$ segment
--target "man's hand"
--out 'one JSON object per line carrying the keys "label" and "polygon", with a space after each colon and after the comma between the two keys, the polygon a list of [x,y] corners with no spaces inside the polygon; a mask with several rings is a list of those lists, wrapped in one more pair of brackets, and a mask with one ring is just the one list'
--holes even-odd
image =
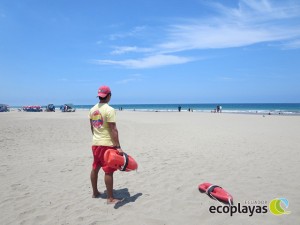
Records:
{"label": "man's hand", "polygon": [[120,155],[124,155],[122,154],[124,153],[120,146],[119,149],[117,146],[117,149]]}

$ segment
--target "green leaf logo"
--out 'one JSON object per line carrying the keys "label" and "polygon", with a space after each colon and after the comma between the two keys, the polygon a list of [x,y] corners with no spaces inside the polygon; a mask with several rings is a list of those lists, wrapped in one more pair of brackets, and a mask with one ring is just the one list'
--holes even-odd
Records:
{"label": "green leaf logo", "polygon": [[271,201],[269,205],[269,209],[271,213],[278,216],[281,215],[285,214],[289,214],[292,212],[288,211],[284,211],[286,210],[282,208],[282,206],[283,204],[285,208],[288,208],[289,204],[288,200],[284,198],[278,198],[271,200]]}

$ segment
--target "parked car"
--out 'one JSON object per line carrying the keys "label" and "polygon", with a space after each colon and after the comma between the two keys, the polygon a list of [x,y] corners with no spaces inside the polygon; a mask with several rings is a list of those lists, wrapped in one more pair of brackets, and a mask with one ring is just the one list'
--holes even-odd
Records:
{"label": "parked car", "polygon": [[73,104],[65,104],[61,106],[60,109],[62,112],[75,112],[76,110]]}
{"label": "parked car", "polygon": [[55,112],[55,106],[52,104],[48,104],[46,107],[45,111],[48,112]]}
{"label": "parked car", "polygon": [[28,112],[42,112],[43,111],[41,106],[36,105],[34,106],[23,106],[23,111]]}
{"label": "parked car", "polygon": [[0,112],[9,112],[10,110],[8,105],[4,104],[0,104]]}

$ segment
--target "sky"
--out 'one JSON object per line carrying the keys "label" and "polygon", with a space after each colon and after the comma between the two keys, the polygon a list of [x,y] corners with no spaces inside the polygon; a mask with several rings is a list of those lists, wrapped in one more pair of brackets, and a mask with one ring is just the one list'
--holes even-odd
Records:
{"label": "sky", "polygon": [[300,0],[294,0],[214,0],[109,0],[0,0],[0,103],[15,105],[44,105],[50,103],[58,105],[66,103],[81,104],[97,104],[97,91],[100,85],[109,85],[112,91],[112,104],[169,103],[300,103]]}

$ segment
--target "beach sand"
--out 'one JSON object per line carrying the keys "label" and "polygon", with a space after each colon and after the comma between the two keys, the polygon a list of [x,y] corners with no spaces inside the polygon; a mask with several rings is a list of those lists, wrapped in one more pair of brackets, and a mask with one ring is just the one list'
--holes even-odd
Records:
{"label": "beach sand", "polygon": [[[117,124],[123,150],[135,158],[139,165],[138,172],[116,172],[114,176],[115,197],[126,198],[121,204],[107,206],[105,198],[93,199],[89,175],[92,163],[91,142],[91,134],[88,117],[88,111],[78,111],[74,113],[45,113],[8,112],[0,114],[0,195],[0,224],[50,224],[91,224],[120,225],[129,224],[133,225],[222,224],[298,224],[300,220],[300,196],[299,191],[300,151],[300,116],[271,116],[253,115],[176,112],[139,112],[117,111]],[[275,198],[283,197],[289,200],[289,215],[275,216],[269,212],[264,214],[236,213],[232,216],[227,213],[209,213],[209,206],[219,206],[218,202],[198,191],[198,184],[208,182],[220,185],[233,195],[235,204],[257,206],[254,201],[270,201]],[[99,190],[104,192],[103,171],[99,171]]]}

